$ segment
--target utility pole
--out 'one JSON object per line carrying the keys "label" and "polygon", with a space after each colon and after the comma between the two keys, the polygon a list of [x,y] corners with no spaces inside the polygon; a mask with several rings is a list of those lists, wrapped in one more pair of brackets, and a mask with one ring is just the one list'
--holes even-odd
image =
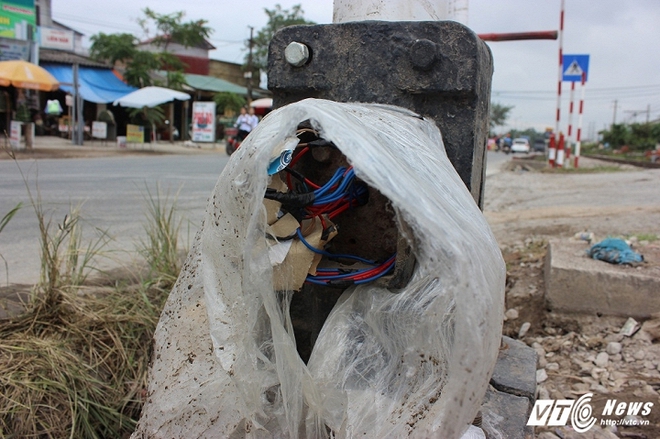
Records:
{"label": "utility pole", "polygon": [[612,125],[615,125],[616,123],[617,105],[618,101],[616,99],[614,102],[614,108],[613,121]]}
{"label": "utility pole", "polygon": [[73,128],[72,137],[72,143],[75,145],[83,145],[84,126],[83,115],[83,100],[80,94],[79,71],[79,63],[74,63],[72,68],[73,70],[73,117],[71,127]]}
{"label": "utility pole", "polygon": [[633,120],[634,121],[636,121],[637,116],[643,113],[646,113],[646,123],[649,123],[650,117],[650,105],[649,103],[646,110],[628,110],[623,112],[628,113],[630,113]]}
{"label": "utility pole", "polygon": [[252,101],[252,84],[253,62],[252,56],[253,46],[253,32],[254,28],[250,25],[249,53],[248,54],[248,70],[244,75],[247,80],[247,102],[249,106]]}

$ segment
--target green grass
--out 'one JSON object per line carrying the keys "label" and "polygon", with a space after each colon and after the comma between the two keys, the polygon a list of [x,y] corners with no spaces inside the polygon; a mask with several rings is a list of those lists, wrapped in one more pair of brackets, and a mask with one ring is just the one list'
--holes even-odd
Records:
{"label": "green grass", "polygon": [[654,234],[647,233],[643,233],[639,234],[633,235],[637,237],[638,241],[639,242],[644,241],[653,242],[658,240],[659,239],[658,235]]}
{"label": "green grass", "polygon": [[155,194],[146,186],[146,220],[144,224],[145,238],[139,241],[138,251],[146,261],[150,270],[149,276],[152,279],[172,284],[176,281],[181,267],[181,250],[179,240],[179,234],[182,222],[176,214],[176,201],[178,193],[172,199],[168,193],[162,196],[160,186],[157,186]]}
{"label": "green grass", "polygon": [[601,165],[603,166],[585,167],[581,167],[575,168],[571,167],[555,168],[545,168],[540,171],[546,173],[571,174],[581,174],[600,173],[604,173],[621,172],[624,170],[620,167],[615,165]]}

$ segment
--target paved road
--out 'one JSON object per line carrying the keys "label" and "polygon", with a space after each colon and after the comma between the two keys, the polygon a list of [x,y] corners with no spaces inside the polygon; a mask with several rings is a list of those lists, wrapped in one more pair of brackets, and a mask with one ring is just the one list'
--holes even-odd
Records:
{"label": "paved road", "polygon": [[[147,186],[154,195],[159,185],[162,196],[169,191],[171,198],[179,191],[177,204],[185,221],[181,230],[192,239],[202,219],[207,199],[228,159],[223,153],[190,156],[174,155],[147,157],[123,157],[84,159],[52,159],[33,161],[18,161],[19,165],[28,179],[34,196],[37,182],[46,209],[51,215],[54,223],[61,222],[69,207],[83,203],[82,212],[85,236],[93,238],[96,228],[107,231],[116,239],[106,248],[110,250],[134,249],[137,241],[142,237],[146,206]],[[0,234],[0,252],[6,260],[9,267],[9,283],[33,283],[38,277],[38,227],[35,215],[30,205],[25,185],[14,161],[0,161],[0,217],[19,202],[23,202],[24,207]],[[0,265],[0,285],[6,285],[7,279],[5,268]],[[113,258],[126,259],[128,254],[112,253]]]}
{"label": "paved road", "polygon": [[500,167],[511,159],[512,155],[506,154],[501,152],[487,151],[487,164],[486,175],[489,176],[500,172]]}
{"label": "paved road", "polygon": [[[182,228],[184,241],[191,241],[199,227],[208,199],[222,170],[229,158],[220,152],[203,155],[171,155],[151,157],[124,157],[77,159],[46,159],[35,161],[18,161],[28,180],[34,196],[37,181],[47,213],[51,213],[53,223],[61,222],[69,207],[83,203],[82,214],[85,236],[90,239],[94,237],[97,229],[107,230],[114,239],[106,248],[110,257],[128,264],[132,255],[125,251],[135,249],[137,243],[144,235],[143,225],[145,220],[147,186],[154,195],[159,184],[163,195],[169,191],[172,197],[179,190],[177,205],[184,221]],[[30,206],[25,186],[15,162],[6,160],[0,162],[0,217],[19,202],[23,202],[24,206],[0,235],[0,254],[7,260],[10,283],[33,283],[38,279],[39,257],[38,226],[34,212]],[[495,173],[508,158],[505,154],[488,152],[488,175]],[[0,285],[7,285],[7,274],[0,261]]]}

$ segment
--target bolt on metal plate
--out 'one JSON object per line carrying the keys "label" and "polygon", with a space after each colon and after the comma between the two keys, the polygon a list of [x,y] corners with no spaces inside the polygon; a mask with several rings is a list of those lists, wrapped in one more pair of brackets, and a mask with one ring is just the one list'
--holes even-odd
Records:
{"label": "bolt on metal plate", "polygon": [[309,59],[309,51],[308,47],[304,44],[293,41],[286,48],[284,53],[286,61],[291,65],[295,67],[300,67],[306,63]]}

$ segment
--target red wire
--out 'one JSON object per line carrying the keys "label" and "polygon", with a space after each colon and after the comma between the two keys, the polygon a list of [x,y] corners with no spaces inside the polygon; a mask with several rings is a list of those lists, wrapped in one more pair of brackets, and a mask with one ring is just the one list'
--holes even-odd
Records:
{"label": "red wire", "polygon": [[[296,155],[289,164],[288,166],[292,168],[297,162],[301,157],[309,151],[309,147],[306,147],[301,150]],[[291,174],[287,173],[287,185],[290,191],[291,190],[293,189],[293,186],[291,178]]]}
{"label": "red wire", "polygon": [[292,160],[289,164],[288,166],[293,167],[301,157],[309,151],[309,147],[304,147]]}
{"label": "red wire", "polygon": [[358,275],[350,277],[350,279],[357,281],[365,279],[382,273],[388,270],[395,261],[393,258],[389,263],[376,267]]}
{"label": "red wire", "polygon": [[304,178],[305,183],[306,183],[314,189],[320,189],[321,187],[313,182],[307,178]]}

